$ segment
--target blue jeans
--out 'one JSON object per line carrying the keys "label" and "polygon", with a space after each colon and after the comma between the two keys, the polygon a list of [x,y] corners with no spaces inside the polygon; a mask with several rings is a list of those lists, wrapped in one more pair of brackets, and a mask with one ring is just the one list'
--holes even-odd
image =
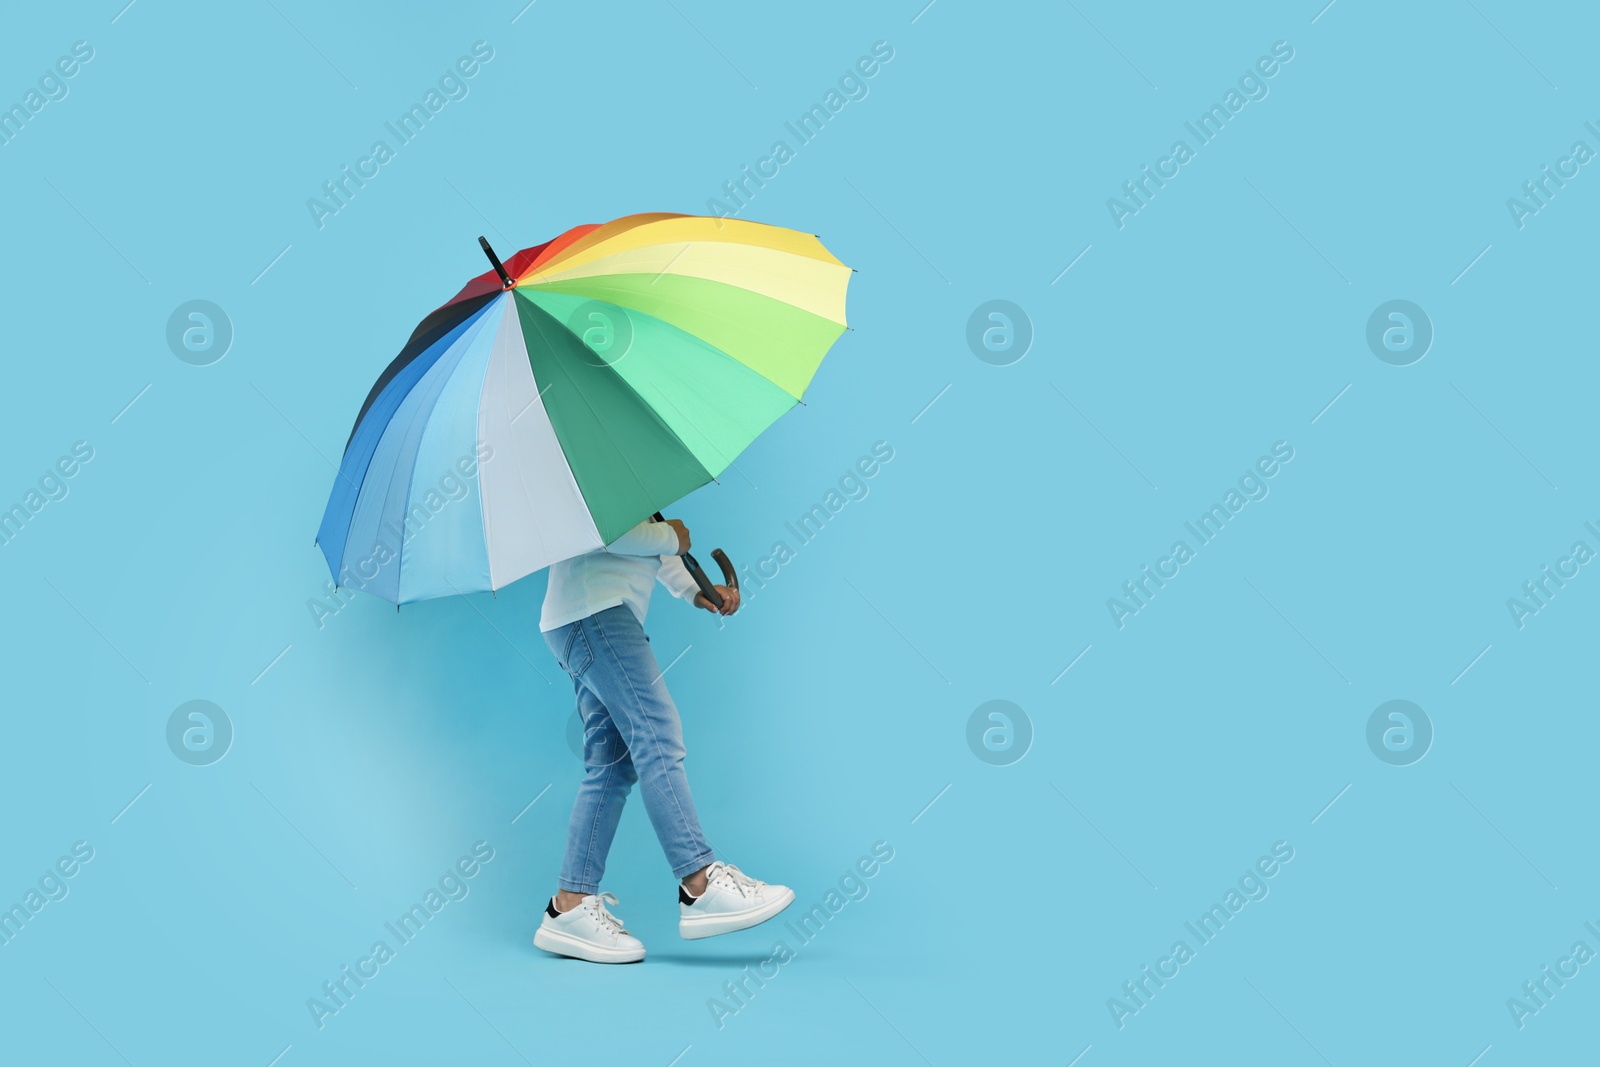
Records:
{"label": "blue jeans", "polygon": [[712,863],[715,856],[702,833],[683,768],[685,751],[680,720],[640,623],[627,606],[616,606],[543,634],[559,663],[574,681],[578,710],[584,726],[584,773],[570,818],[567,846],[559,878],[560,889],[583,894],[596,893],[628,793],[635,782],[641,782],[645,808],[675,877],[680,879]]}

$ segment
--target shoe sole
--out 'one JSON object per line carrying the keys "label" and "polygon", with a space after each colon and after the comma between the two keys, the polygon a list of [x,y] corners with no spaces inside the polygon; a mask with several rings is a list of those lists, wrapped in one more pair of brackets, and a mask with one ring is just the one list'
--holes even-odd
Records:
{"label": "shoe sole", "polygon": [[727,913],[705,918],[680,917],[680,934],[683,939],[696,940],[747,929],[765,922],[779,914],[795,900],[793,889],[786,889],[785,895],[758,908],[738,913]]}
{"label": "shoe sole", "polygon": [[533,942],[536,947],[553,954],[599,964],[616,964],[636,962],[644,959],[646,954],[642,946],[639,950],[619,949],[608,949],[541,926],[534,935]]}

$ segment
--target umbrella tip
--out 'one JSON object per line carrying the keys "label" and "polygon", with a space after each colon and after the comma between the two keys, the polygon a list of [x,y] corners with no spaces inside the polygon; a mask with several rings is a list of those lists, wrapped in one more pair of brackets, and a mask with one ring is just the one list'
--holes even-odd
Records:
{"label": "umbrella tip", "polygon": [[501,261],[483,235],[479,235],[478,240],[481,247],[501,280],[503,289],[509,290],[515,286],[515,282],[508,274]]}

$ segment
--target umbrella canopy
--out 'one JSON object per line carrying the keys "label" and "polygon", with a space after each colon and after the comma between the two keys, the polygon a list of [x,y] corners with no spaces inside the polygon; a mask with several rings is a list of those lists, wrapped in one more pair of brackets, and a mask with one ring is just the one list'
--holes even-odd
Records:
{"label": "umbrella canopy", "polygon": [[717,477],[759,434],[801,399],[826,352],[845,329],[845,295],[851,273],[810,234],[740,220],[646,213],[574,229],[496,264],[422,321],[368,394],[347,444],[317,539],[337,583],[399,603],[501,587],[553,563],[603,547],[655,512]]}

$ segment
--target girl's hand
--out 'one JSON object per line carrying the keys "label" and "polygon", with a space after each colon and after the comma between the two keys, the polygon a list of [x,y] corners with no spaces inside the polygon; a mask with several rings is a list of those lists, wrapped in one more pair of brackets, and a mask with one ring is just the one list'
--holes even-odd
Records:
{"label": "girl's hand", "polygon": [[723,600],[723,607],[719,610],[707,599],[703,593],[696,593],[693,603],[698,607],[723,615],[730,615],[736,612],[740,605],[740,595],[738,589],[718,584],[713,586]]}

